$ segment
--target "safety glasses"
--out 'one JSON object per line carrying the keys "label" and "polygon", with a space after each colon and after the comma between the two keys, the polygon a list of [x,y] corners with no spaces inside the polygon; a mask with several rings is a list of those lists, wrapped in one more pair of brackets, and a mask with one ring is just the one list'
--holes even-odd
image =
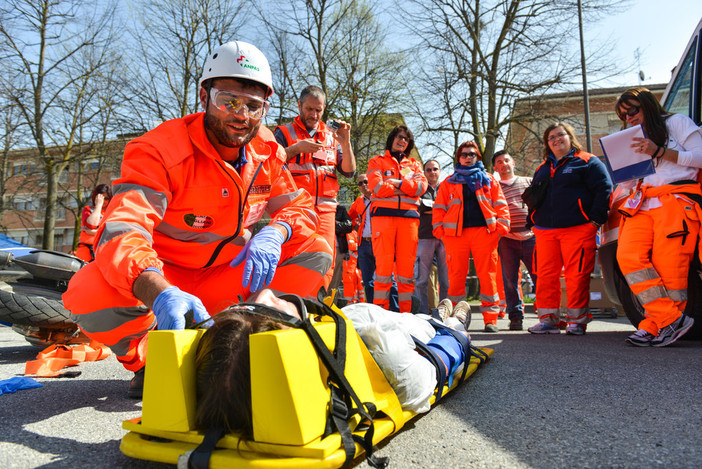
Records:
{"label": "safety glasses", "polygon": [[262,119],[267,113],[270,107],[270,102],[248,94],[234,94],[226,91],[222,91],[215,88],[211,88],[210,93],[210,97],[211,101],[218,110],[229,113],[234,114],[244,113],[247,117],[254,119]]}

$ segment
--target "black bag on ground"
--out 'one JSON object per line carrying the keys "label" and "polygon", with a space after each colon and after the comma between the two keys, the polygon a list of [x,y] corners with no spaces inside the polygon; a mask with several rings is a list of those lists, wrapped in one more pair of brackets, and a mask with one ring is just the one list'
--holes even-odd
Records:
{"label": "black bag on ground", "polygon": [[528,207],[532,211],[537,209],[543,202],[550,185],[550,177],[539,181],[532,181],[531,185],[525,189],[521,197],[523,201]]}

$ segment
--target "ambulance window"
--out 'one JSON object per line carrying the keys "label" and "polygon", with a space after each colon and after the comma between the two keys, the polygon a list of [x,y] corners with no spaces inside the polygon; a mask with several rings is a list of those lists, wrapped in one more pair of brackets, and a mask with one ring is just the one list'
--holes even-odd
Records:
{"label": "ambulance window", "polygon": [[672,113],[678,113],[690,116],[691,114],[692,86],[694,66],[694,58],[696,54],[697,42],[695,40],[690,48],[686,57],[680,69],[675,77],[675,81],[672,87],[665,104],[668,111]]}

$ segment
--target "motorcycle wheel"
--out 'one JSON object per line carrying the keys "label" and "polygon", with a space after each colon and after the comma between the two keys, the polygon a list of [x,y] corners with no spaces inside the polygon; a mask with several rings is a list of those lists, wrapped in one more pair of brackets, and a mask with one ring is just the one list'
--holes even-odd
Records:
{"label": "motorcycle wheel", "polygon": [[64,308],[61,298],[61,293],[53,289],[32,283],[20,282],[0,282],[0,320],[12,324],[53,328],[62,328],[75,325],[70,316],[70,312]]}

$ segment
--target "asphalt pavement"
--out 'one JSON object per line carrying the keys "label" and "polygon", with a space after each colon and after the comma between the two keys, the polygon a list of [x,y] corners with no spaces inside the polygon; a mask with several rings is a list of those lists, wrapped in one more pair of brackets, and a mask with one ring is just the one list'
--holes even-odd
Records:
{"label": "asphalt pavement", "polygon": [[[403,430],[378,446],[377,455],[390,457],[390,467],[437,468],[453,467],[488,468],[649,468],[702,468],[702,341],[682,340],[666,348],[641,348],[625,345],[624,338],[634,330],[625,318],[594,320],[585,336],[543,335],[506,331],[508,320],[499,320],[500,334],[484,334],[479,315],[474,314],[470,330],[475,345],[493,347],[496,353],[467,382],[446,397],[428,413],[409,422]],[[123,420],[141,415],[141,403],[125,396],[131,375],[111,356],[104,361],[82,363],[76,368],[82,375],[72,379],[40,379],[41,388],[0,395],[0,468],[75,467],[108,468],[158,468],[171,466],[128,458],[119,451]],[[25,361],[34,359],[39,351],[8,327],[0,326],[0,380],[23,374]],[[536,324],[536,317],[529,313],[524,326]],[[356,462],[358,468],[368,467],[364,461]]]}

